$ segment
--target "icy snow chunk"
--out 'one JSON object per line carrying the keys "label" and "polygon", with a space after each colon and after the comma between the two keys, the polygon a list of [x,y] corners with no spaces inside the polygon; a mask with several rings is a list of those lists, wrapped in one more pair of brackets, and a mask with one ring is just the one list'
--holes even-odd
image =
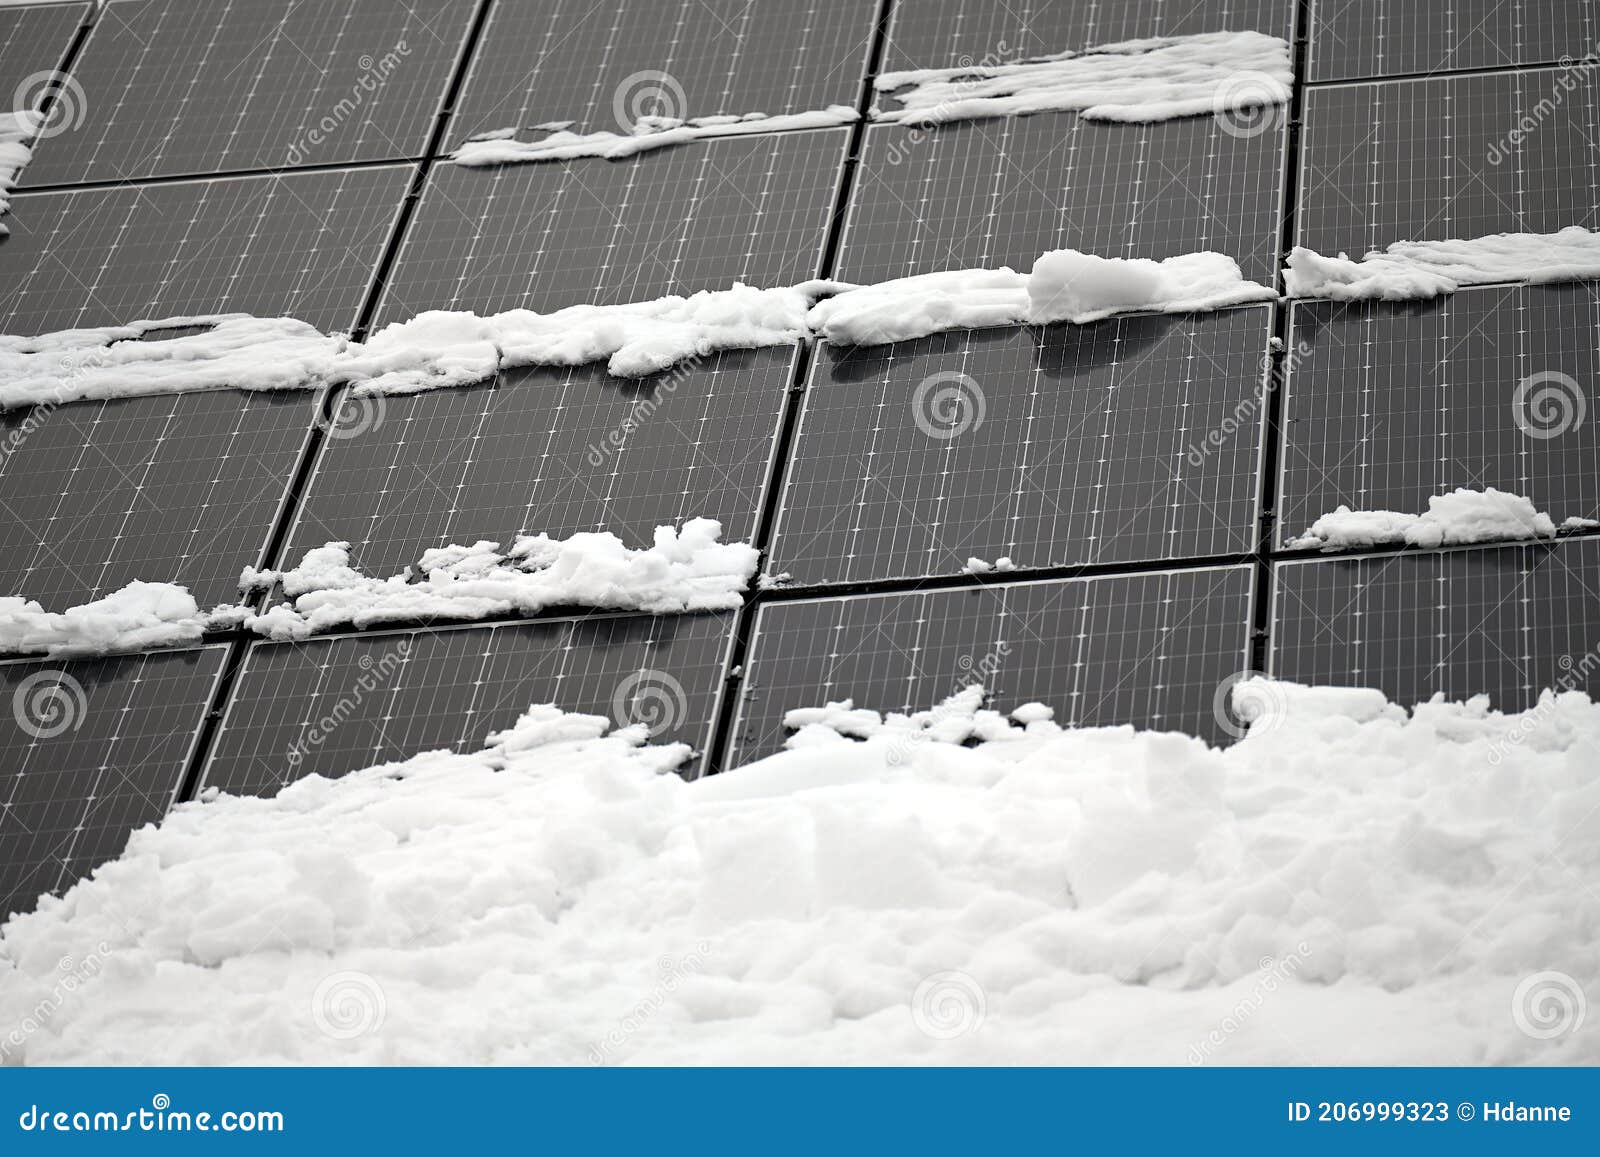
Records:
{"label": "icy snow chunk", "polygon": [[876,112],[876,120],[926,124],[1055,110],[1079,112],[1085,119],[1142,123],[1288,103],[1293,79],[1291,47],[1282,39],[1247,30],[1127,41],[1018,63],[883,73],[874,82],[878,92],[891,94],[901,107]]}
{"label": "icy snow chunk", "polygon": [[695,118],[641,117],[634,124],[632,133],[622,134],[606,131],[582,134],[565,131],[572,122],[550,122],[535,128],[550,134],[533,142],[512,139],[517,131],[514,127],[480,135],[463,143],[451,157],[459,165],[475,167],[592,157],[619,159],[654,149],[703,138],[836,126],[855,122],[858,116],[856,108],[835,104],[824,109],[772,116],[756,112],[735,116],[711,116]]}
{"label": "icy snow chunk", "polygon": [[1465,240],[1399,241],[1354,261],[1344,255],[1329,258],[1304,247],[1295,247],[1288,259],[1284,282],[1289,296],[1352,300],[1361,299],[1410,300],[1452,293],[1461,286],[1497,282],[1549,283],[1600,278],[1600,235],[1578,226],[1569,226],[1553,234],[1505,233]]}
{"label": "icy snow chunk", "polygon": [[997,327],[1023,323],[1028,315],[1028,276],[1004,267],[998,270],[947,270],[851,288],[813,306],[806,321],[814,335],[835,345],[872,345],[907,340],[952,329]]}
{"label": "icy snow chunk", "polygon": [[59,612],[46,612],[38,602],[18,597],[0,597],[0,653],[44,654],[53,658],[138,650],[200,641],[208,622],[188,590],[178,585],[135,581],[100,599]]}
{"label": "icy snow chunk", "polygon": [[1173,312],[1212,310],[1247,302],[1272,299],[1276,294],[1271,288],[1244,280],[1236,262],[1223,254],[1208,252],[1184,254],[1161,260],[1106,258],[1069,249],[1048,252],[1037,259],[1028,282],[1029,320],[1038,323],[1065,321],[1082,324],[1128,310],[1155,310]]}
{"label": "icy snow chunk", "polygon": [[[43,122],[43,115],[36,110],[0,112],[0,218],[4,217],[10,210],[9,196],[21,172],[32,159],[32,150],[27,142],[35,135]],[[0,219],[0,236],[9,235],[9,227]]]}
{"label": "icy snow chunk", "polygon": [[1490,487],[1479,492],[1461,487],[1447,494],[1430,496],[1428,512],[1421,515],[1388,511],[1354,511],[1342,504],[1335,512],[1322,516],[1302,535],[1288,542],[1289,547],[1332,549],[1402,543],[1420,547],[1554,537],[1557,528],[1550,516],[1535,509],[1530,499]]}
{"label": "icy snow chunk", "polygon": [[747,543],[721,543],[721,524],[699,517],[681,527],[657,526],[652,547],[632,550],[612,533],[583,532],[558,541],[546,535],[520,536],[504,553],[491,541],[428,550],[416,569],[386,578],[370,577],[349,565],[349,543],[335,542],[307,551],[298,566],[281,572],[276,581],[289,601],[245,622],[247,628],[276,639],[294,639],[337,627],[437,619],[468,620],[513,614],[531,614],[553,606],[578,606],[646,611],[661,614],[736,609],[758,563],[758,551]]}

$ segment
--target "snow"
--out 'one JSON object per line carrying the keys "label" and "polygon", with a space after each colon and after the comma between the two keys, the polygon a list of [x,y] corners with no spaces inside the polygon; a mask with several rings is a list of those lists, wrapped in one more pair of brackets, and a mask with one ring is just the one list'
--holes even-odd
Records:
{"label": "snow", "polygon": [[1355,300],[1359,299],[1410,300],[1452,293],[1461,286],[1501,282],[1547,283],[1600,278],[1600,235],[1578,226],[1569,226],[1555,233],[1502,233],[1477,238],[1436,241],[1399,241],[1353,262],[1344,254],[1330,258],[1303,247],[1294,247],[1287,261],[1285,284],[1289,296]]}
{"label": "snow", "polygon": [[516,127],[485,133],[463,143],[451,157],[459,165],[477,167],[592,157],[619,159],[654,149],[698,139],[828,127],[852,123],[859,118],[856,108],[833,104],[824,109],[772,116],[757,112],[734,116],[715,116],[686,119],[660,116],[639,117],[628,134],[605,131],[583,134],[566,131],[571,122],[552,122],[535,128],[550,134],[535,141],[515,141]]}
{"label": "snow", "polygon": [[[1427,547],[1497,541],[1513,541],[1553,537],[1558,529],[1549,515],[1536,510],[1530,499],[1489,487],[1479,491],[1463,488],[1429,498],[1429,510],[1422,515],[1389,511],[1356,511],[1344,505],[1316,520],[1305,533],[1286,544],[1292,548],[1320,548],[1324,550],[1391,544]],[[1567,519],[1562,529],[1579,529],[1591,524],[1589,519]]]}
{"label": "snow", "polygon": [[0,597],[0,653],[42,654],[53,658],[143,649],[198,642],[208,624],[187,589],[170,584],[135,581],[100,599],[59,612],[46,612],[38,602],[18,597]]}
{"label": "snow", "polygon": [[1016,63],[882,73],[875,82],[878,92],[892,95],[901,107],[877,111],[876,120],[924,124],[1051,111],[1077,111],[1084,119],[1143,123],[1288,103],[1293,79],[1292,54],[1285,40],[1255,32],[1241,31],[1128,41]]}
{"label": "snow", "polygon": [[[1521,716],[1436,700],[1405,712],[1371,690],[1305,688],[1253,679],[1237,689],[1257,710],[1247,738],[1223,751],[1178,734],[1060,727],[1036,704],[1005,717],[982,709],[974,687],[911,719],[840,704],[796,714],[789,751],[695,784],[665,773],[689,753],[681,746],[649,746],[642,725],[608,732],[605,720],[538,705],[475,753],[434,752],[330,780],[309,776],[267,800],[213,794],[134,834],[122,856],[0,931],[0,1024],[25,1026],[4,1042],[6,1060],[28,1063],[725,1063],[1592,1064],[1600,1060],[1600,1020],[1576,1015],[1600,954],[1600,788],[1592,773],[1600,709],[1580,693],[1548,694]],[[66,960],[76,983],[56,1001]]]}
{"label": "snow", "polygon": [[[34,404],[224,389],[311,389],[348,384],[355,394],[402,394],[481,383],[503,370],[529,366],[567,367],[603,361],[612,375],[636,379],[724,350],[784,346],[818,338],[836,344],[882,344],[954,329],[1059,321],[1088,322],[1127,309],[1198,311],[1272,298],[1272,289],[1244,280],[1234,260],[1211,252],[1183,254],[1160,261],[1109,259],[1062,249],[1040,256],[1031,275],[1004,269],[945,271],[860,287],[821,279],[766,290],[737,283],[728,289],[612,305],[579,304],[544,314],[517,308],[485,317],[466,311],[431,311],[385,326],[361,343],[291,319],[225,315],[175,317],[32,336],[0,336],[0,410]],[[162,330],[200,329],[167,338]]]}
{"label": "snow", "polygon": [[[10,210],[9,196],[21,172],[32,159],[32,150],[28,142],[37,132],[43,121],[43,115],[35,110],[0,112],[0,218],[4,217]],[[9,227],[0,219],[0,236],[9,235]]]}

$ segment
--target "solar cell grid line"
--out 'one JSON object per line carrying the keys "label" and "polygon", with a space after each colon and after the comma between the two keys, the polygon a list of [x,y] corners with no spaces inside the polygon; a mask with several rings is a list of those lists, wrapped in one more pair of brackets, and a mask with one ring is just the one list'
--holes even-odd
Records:
{"label": "solar cell grid line", "polygon": [[425,309],[464,309],[486,314],[520,306],[544,312],[575,304],[628,302],[705,289],[727,289],[735,280],[762,287],[792,284],[816,276],[849,131],[835,128],[684,144],[612,162],[590,158],[483,169],[440,163],[434,167],[378,308],[380,322],[401,320]]}
{"label": "solar cell grid line", "polygon": [[1296,0],[1011,0],[1002,4],[963,4],[940,0],[895,0],[884,71],[1000,64],[1141,38],[1251,30],[1290,39]]}
{"label": "solar cell grid line", "polygon": [[1429,496],[1458,488],[1496,488],[1526,496],[1556,519],[1600,515],[1600,436],[1585,415],[1600,412],[1600,293],[1594,284],[1473,288],[1444,299],[1414,305],[1295,303],[1290,368],[1284,408],[1280,537],[1284,542],[1342,504],[1365,510],[1426,511]]}
{"label": "solar cell grid line", "polygon": [[1600,79],[1595,68],[1579,67],[1318,87],[1306,89],[1299,213],[1299,243],[1326,254],[1348,251],[1354,255],[1398,241],[1479,237],[1500,232],[1554,232],[1569,225],[1596,226],[1600,194],[1600,155],[1592,144],[1600,130]]}
{"label": "solar cell grid line", "polygon": [[1351,559],[1279,562],[1270,671],[1279,679],[1320,685],[1377,687],[1395,702],[1406,706],[1425,701],[1438,691],[1455,702],[1485,693],[1495,709],[1514,713],[1532,708],[1545,687],[1600,693],[1600,664],[1595,657],[1600,628],[1600,539],[1580,538],[1553,544],[1413,552]]}
{"label": "solar cell grid line", "polygon": [[747,541],[753,534],[796,355],[792,348],[721,352],[637,382],[610,377],[603,366],[511,371],[492,384],[385,399],[370,427],[353,436],[326,440],[301,502],[284,561],[331,540],[352,542],[352,561],[372,573],[397,573],[429,547],[491,539],[507,545],[519,531],[563,537],[581,531],[612,531],[634,548],[650,545],[655,527],[707,516],[722,521],[725,541]]}
{"label": "solar cell grid line", "polygon": [[780,7],[741,0],[554,0],[546,5],[496,4],[454,112],[449,139],[457,146],[473,134],[571,120],[573,132],[628,132],[639,116],[782,115],[856,103],[877,13],[874,0],[786,0]]}
{"label": "solar cell grid line", "polygon": [[783,747],[785,711],[847,699],[878,712],[927,710],[974,681],[985,684],[993,708],[1005,712],[1035,700],[1054,707],[1059,724],[1085,726],[1129,723],[1160,730],[1182,730],[1220,743],[1227,735],[1213,708],[1218,688],[1243,668],[1248,643],[1250,567],[1243,565],[1104,577],[983,585],[976,588],[767,602],[757,612],[727,767],[759,758]]}
{"label": "solar cell grid line", "polygon": [[0,713],[0,915],[31,910],[40,894],[59,894],[100,863],[119,854],[132,831],[163,816],[174,798],[227,648],[210,646],[185,650],[64,662],[29,660],[0,662],[0,697],[13,708]]}
{"label": "solar cell grid line", "polygon": [[36,334],[69,328],[115,325],[136,320],[233,312],[294,317],[329,331],[351,328],[407,188],[414,167],[400,165],[16,195],[8,222],[12,234],[0,240],[0,333]]}
{"label": "solar cell grid line", "polygon": [[1579,59],[1593,51],[1600,36],[1600,5],[1591,0],[1449,0],[1442,4],[1404,4],[1381,0],[1313,0],[1309,79],[1314,82],[1359,79],[1474,69],[1510,68]]}
{"label": "solar cell grid line", "polygon": [[[318,638],[300,643],[251,643],[205,771],[203,785],[236,794],[269,794],[308,774],[334,775],[436,749],[479,750],[489,733],[509,727],[531,705],[553,703],[569,711],[606,715],[616,723],[645,723],[657,743],[684,742],[698,749],[706,744],[720,691],[733,618],[731,614],[677,616],[614,615],[495,625],[454,626],[430,631],[376,632]],[[683,769],[694,776],[699,756]]]}
{"label": "solar cell grid line", "polygon": [[473,5],[451,0],[345,0],[341,3],[261,3],[256,0],[113,0],[104,6],[73,70],[85,93],[81,125],[53,137],[24,174],[29,186],[63,185],[415,157],[423,151],[470,22]]}
{"label": "solar cell grid line", "polygon": [[819,350],[815,355],[768,568],[807,584],[958,574],[973,556],[991,562],[1005,555],[1024,568],[1189,558],[1248,552],[1255,544],[1261,419],[1272,310],[1252,308],[1206,315],[1144,315],[1112,319],[1092,325],[958,332],[882,347]]}
{"label": "solar cell grid line", "polygon": [[245,565],[259,565],[273,519],[287,496],[288,485],[316,412],[316,398],[310,393],[246,394],[228,391],[69,404],[49,410],[19,410],[0,415],[0,441],[9,451],[0,457],[0,588],[34,598],[53,611],[102,597],[135,579],[184,584],[203,607],[239,601],[238,576]]}
{"label": "solar cell grid line", "polygon": [[12,95],[16,111],[36,107],[45,85],[46,75],[58,69],[65,59],[77,29],[90,8],[79,0],[71,3],[0,6],[0,92]]}
{"label": "solar cell grid line", "polygon": [[1066,246],[1105,256],[1162,258],[1196,250],[1216,250],[1237,260],[1245,278],[1271,284],[1276,274],[1285,135],[1280,123],[1254,135],[1241,134],[1209,116],[1142,125],[1085,122],[1071,114],[1042,114],[946,124],[918,133],[896,124],[870,127],[845,231],[838,276],[851,281],[876,281],[945,269],[1006,266],[1027,271],[1042,252]]}

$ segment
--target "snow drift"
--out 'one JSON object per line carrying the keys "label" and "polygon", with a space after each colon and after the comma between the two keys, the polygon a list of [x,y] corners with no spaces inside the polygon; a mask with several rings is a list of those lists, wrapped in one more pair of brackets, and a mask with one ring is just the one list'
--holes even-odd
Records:
{"label": "snow drift", "polygon": [[[1389,544],[1400,544],[1423,547],[1554,537],[1558,528],[1549,515],[1536,509],[1530,499],[1489,487],[1479,491],[1463,488],[1429,498],[1429,510],[1422,514],[1387,511],[1358,511],[1344,505],[1316,520],[1306,532],[1286,544],[1293,548],[1320,548],[1325,550]],[[1566,518],[1560,529],[1580,529],[1598,525],[1590,519]]]}

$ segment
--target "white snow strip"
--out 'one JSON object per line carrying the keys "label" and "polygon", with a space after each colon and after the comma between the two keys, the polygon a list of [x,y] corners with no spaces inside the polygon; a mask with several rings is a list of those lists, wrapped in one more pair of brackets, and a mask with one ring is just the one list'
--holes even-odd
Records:
{"label": "white snow strip", "polygon": [[[1557,528],[1549,515],[1536,510],[1530,499],[1490,487],[1480,491],[1463,488],[1429,498],[1429,509],[1424,515],[1386,511],[1355,511],[1344,505],[1321,517],[1302,535],[1286,544],[1293,548],[1347,549],[1353,547],[1400,544],[1424,547],[1554,537]],[[1567,519],[1562,529],[1580,529],[1592,524],[1590,519]]]}
{"label": "white snow strip", "polygon": [[1498,282],[1548,283],[1600,278],[1600,235],[1579,226],[1569,226],[1553,234],[1505,233],[1470,239],[1435,241],[1400,241],[1355,261],[1343,254],[1329,258],[1301,246],[1293,249],[1286,264],[1285,285],[1289,296],[1354,300],[1361,299],[1412,300],[1452,293],[1462,286]]}
{"label": "white snow strip", "polygon": [[[9,196],[21,172],[32,159],[32,150],[27,142],[36,134],[43,121],[42,113],[30,110],[0,112],[0,218],[4,217],[10,210]],[[0,236],[9,235],[9,227],[0,219]]]}
{"label": "white snow strip", "polygon": [[854,107],[835,104],[824,109],[772,116],[757,112],[735,116],[715,116],[686,119],[655,116],[639,117],[628,134],[605,131],[583,134],[565,130],[568,122],[536,127],[550,135],[531,141],[514,140],[515,128],[496,130],[464,142],[451,157],[458,165],[478,167],[590,157],[618,159],[655,149],[698,139],[835,126],[854,122],[859,117]]}
{"label": "white snow strip", "polygon": [[[559,541],[544,535],[519,535],[507,551],[487,539],[468,546],[454,544],[425,552],[415,570],[386,578],[369,577],[349,566],[349,543],[331,543],[307,552],[298,566],[275,576],[276,584],[289,600],[245,621],[246,628],[276,639],[296,639],[337,627],[431,620],[467,620],[537,612],[554,606],[579,606],[672,614],[737,608],[758,563],[758,551],[750,544],[720,542],[722,527],[716,520],[695,518],[681,528],[658,526],[651,548],[631,549],[612,533],[584,532]],[[241,584],[252,585],[266,577],[247,570]]]}
{"label": "white snow strip", "polygon": [[1018,63],[960,68],[915,70],[880,74],[875,83],[878,92],[891,94],[901,107],[877,111],[876,120],[924,124],[1052,111],[1076,111],[1086,119],[1145,123],[1192,115],[1217,114],[1289,102],[1293,79],[1292,54],[1285,40],[1255,32],[1241,31],[1127,41]]}
{"label": "white snow strip", "polygon": [[[266,390],[351,385],[357,394],[400,394],[472,384],[522,366],[575,366],[603,360],[612,375],[639,378],[722,350],[791,345],[816,337],[837,344],[878,344],[954,329],[1065,321],[1084,323],[1124,310],[1199,311],[1272,298],[1272,289],[1244,280],[1232,258],[1207,252],[1178,255],[1162,261],[1111,259],[1061,249],[1041,256],[1030,275],[1008,269],[947,271],[865,286],[818,280],[768,290],[746,286],[616,305],[576,305],[545,314],[517,308],[483,318],[471,312],[432,311],[386,326],[361,344],[292,319],[225,315],[171,318],[28,337],[0,336],[0,410],[31,404],[222,389]],[[199,326],[204,332],[144,341],[159,331]]]}
{"label": "white snow strip", "polygon": [[1498,715],[1484,699],[1396,708],[1375,691],[1308,688],[1256,680],[1239,684],[1234,703],[1254,719],[1246,738],[1223,751],[1178,734],[1059,727],[1039,704],[1004,717],[981,708],[976,688],[909,718],[840,705],[790,715],[802,727],[786,752],[693,784],[666,773],[688,750],[646,744],[642,725],[608,732],[606,720],[539,705],[473,753],[434,752],[335,778],[306,777],[271,799],[211,795],[134,834],[122,856],[0,929],[0,1026],[29,1025],[5,1041],[7,1061],[31,1064],[375,1063],[380,1064],[1592,1064],[1600,1062],[1600,1018],[1577,1011],[1600,983],[1600,783],[1593,774],[1600,709],[1580,693],[1548,694],[1523,715]]}
{"label": "white snow strip", "polygon": [[[54,658],[131,651],[198,642],[212,617],[202,613],[188,590],[172,584],[135,581],[100,599],[59,612],[46,612],[38,602],[18,597],[0,597],[0,653],[39,654]],[[236,608],[218,608],[224,617]]]}

